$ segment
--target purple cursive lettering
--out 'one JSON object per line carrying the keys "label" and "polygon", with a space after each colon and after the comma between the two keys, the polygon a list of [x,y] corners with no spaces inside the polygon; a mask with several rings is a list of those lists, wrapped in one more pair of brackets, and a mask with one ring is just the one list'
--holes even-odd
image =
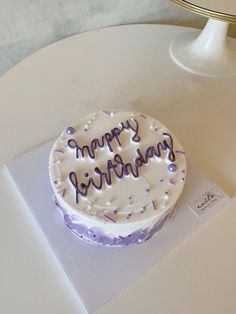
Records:
{"label": "purple cursive lettering", "polygon": [[76,141],[75,139],[69,139],[68,142],[68,146],[76,151],[76,157],[78,160],[81,156],[82,157],[88,156],[93,159],[95,158],[95,151],[99,148],[103,148],[106,144],[110,152],[114,152],[111,144],[114,138],[118,146],[121,146],[121,143],[119,137],[121,133],[125,130],[131,130],[135,133],[132,137],[132,141],[137,142],[141,141],[140,140],[140,136],[138,135],[139,125],[137,120],[133,118],[131,119],[120,123],[120,128],[116,127],[112,129],[111,130],[111,131],[104,134],[100,140],[96,138],[91,141],[90,145],[85,145],[81,147],[79,145]]}
{"label": "purple cursive lettering", "polygon": [[[115,154],[113,163],[111,159],[107,161],[106,170],[105,172],[102,171],[97,167],[94,168],[95,178],[89,178],[86,184],[84,182],[79,184],[76,173],[72,171],[69,175],[70,181],[74,187],[76,192],[76,201],[78,204],[78,193],[82,196],[87,196],[88,190],[91,185],[96,189],[101,190],[105,182],[110,187],[112,184],[112,173],[116,178],[121,179],[125,176],[131,175],[135,178],[139,178],[139,169],[148,163],[149,160],[155,157],[160,159],[162,152],[167,150],[167,157],[171,162],[175,162],[175,157],[173,145],[173,140],[172,136],[168,133],[163,133],[165,139],[162,141],[157,143],[156,146],[151,146],[147,148],[144,154],[139,150],[141,149],[136,149],[136,157],[134,160],[134,164],[129,163],[125,163],[122,158],[119,154]],[[81,150],[82,154],[85,151]]]}

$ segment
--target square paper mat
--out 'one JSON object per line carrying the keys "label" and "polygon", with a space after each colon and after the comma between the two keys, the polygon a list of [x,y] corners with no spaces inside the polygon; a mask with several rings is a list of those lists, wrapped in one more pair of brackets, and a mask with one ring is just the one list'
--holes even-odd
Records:
{"label": "square paper mat", "polygon": [[9,162],[6,167],[15,184],[47,239],[53,251],[88,312],[92,313],[96,311],[114,296],[132,282],[147,269],[188,237],[193,232],[203,224],[231,199],[212,182],[193,164],[189,163],[186,183],[183,195],[178,203],[175,213],[169,221],[155,237],[143,244],[133,246],[117,248],[98,247],[83,242],[74,236],[65,226],[61,215],[54,204],[54,196],[50,185],[48,171],[48,157],[53,142],[49,142]]}

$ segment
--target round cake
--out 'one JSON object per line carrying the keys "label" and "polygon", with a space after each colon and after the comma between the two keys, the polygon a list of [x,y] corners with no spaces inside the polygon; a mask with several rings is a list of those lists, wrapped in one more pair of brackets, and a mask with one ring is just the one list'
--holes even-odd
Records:
{"label": "round cake", "polygon": [[78,237],[91,243],[110,246],[125,246],[144,242],[152,237],[164,224],[173,213],[176,204],[183,190],[186,174],[186,156],[176,137],[163,125],[158,121],[142,113],[113,110],[105,110],[90,114],[77,122],[67,127],[61,134],[53,145],[49,158],[49,171],[51,184],[55,194],[56,204],[62,213],[66,225]]}

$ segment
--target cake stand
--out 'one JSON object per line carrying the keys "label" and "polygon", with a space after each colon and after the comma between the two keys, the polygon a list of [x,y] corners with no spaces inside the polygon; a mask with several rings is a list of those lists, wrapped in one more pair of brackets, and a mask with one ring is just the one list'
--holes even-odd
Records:
{"label": "cake stand", "polygon": [[236,72],[236,40],[227,37],[229,22],[236,23],[236,1],[230,0],[217,0],[213,1],[209,0],[193,0],[189,1],[179,0],[172,0],[172,1],[189,10],[198,14],[210,17],[205,27],[200,34],[198,31],[190,32],[185,32],[173,40],[169,49],[172,59],[181,67],[188,71],[201,75],[211,77],[220,77],[234,75]]}

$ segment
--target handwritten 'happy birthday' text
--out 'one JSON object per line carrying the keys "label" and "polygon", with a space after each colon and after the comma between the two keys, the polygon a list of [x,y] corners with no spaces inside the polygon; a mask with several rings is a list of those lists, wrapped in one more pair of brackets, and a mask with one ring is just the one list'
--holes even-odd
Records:
{"label": "handwritten 'happy birthday' text", "polygon": [[[167,157],[171,162],[175,162],[175,157],[173,145],[173,138],[169,133],[163,132],[164,139],[158,142],[154,145],[147,148],[143,154],[138,147],[135,152],[134,164],[125,163],[121,155],[116,153],[114,156],[114,160],[109,159],[106,164],[106,169],[103,171],[97,167],[94,168],[95,177],[94,178],[86,176],[87,177],[86,182],[79,182],[77,174],[74,172],[69,172],[69,179],[75,189],[76,195],[76,204],[79,200],[79,196],[87,196],[88,190],[92,185],[97,190],[101,190],[106,182],[107,186],[112,186],[112,173],[116,178],[121,179],[125,176],[131,175],[135,178],[139,178],[139,169],[148,163],[150,159],[155,157],[160,158],[163,151],[168,151]],[[113,128],[109,133],[105,133],[100,140],[96,138],[92,140],[89,145],[79,146],[77,142],[73,139],[68,140],[68,144],[70,148],[75,149],[77,159],[88,156],[93,159],[95,158],[95,151],[106,146],[107,146],[110,152],[114,152],[111,143],[114,139],[116,141],[117,145],[121,147],[120,134],[125,130],[132,130],[134,133],[132,137],[132,142],[140,142],[140,137],[138,134],[139,126],[138,121],[132,118],[132,121],[121,122],[119,127]]]}

